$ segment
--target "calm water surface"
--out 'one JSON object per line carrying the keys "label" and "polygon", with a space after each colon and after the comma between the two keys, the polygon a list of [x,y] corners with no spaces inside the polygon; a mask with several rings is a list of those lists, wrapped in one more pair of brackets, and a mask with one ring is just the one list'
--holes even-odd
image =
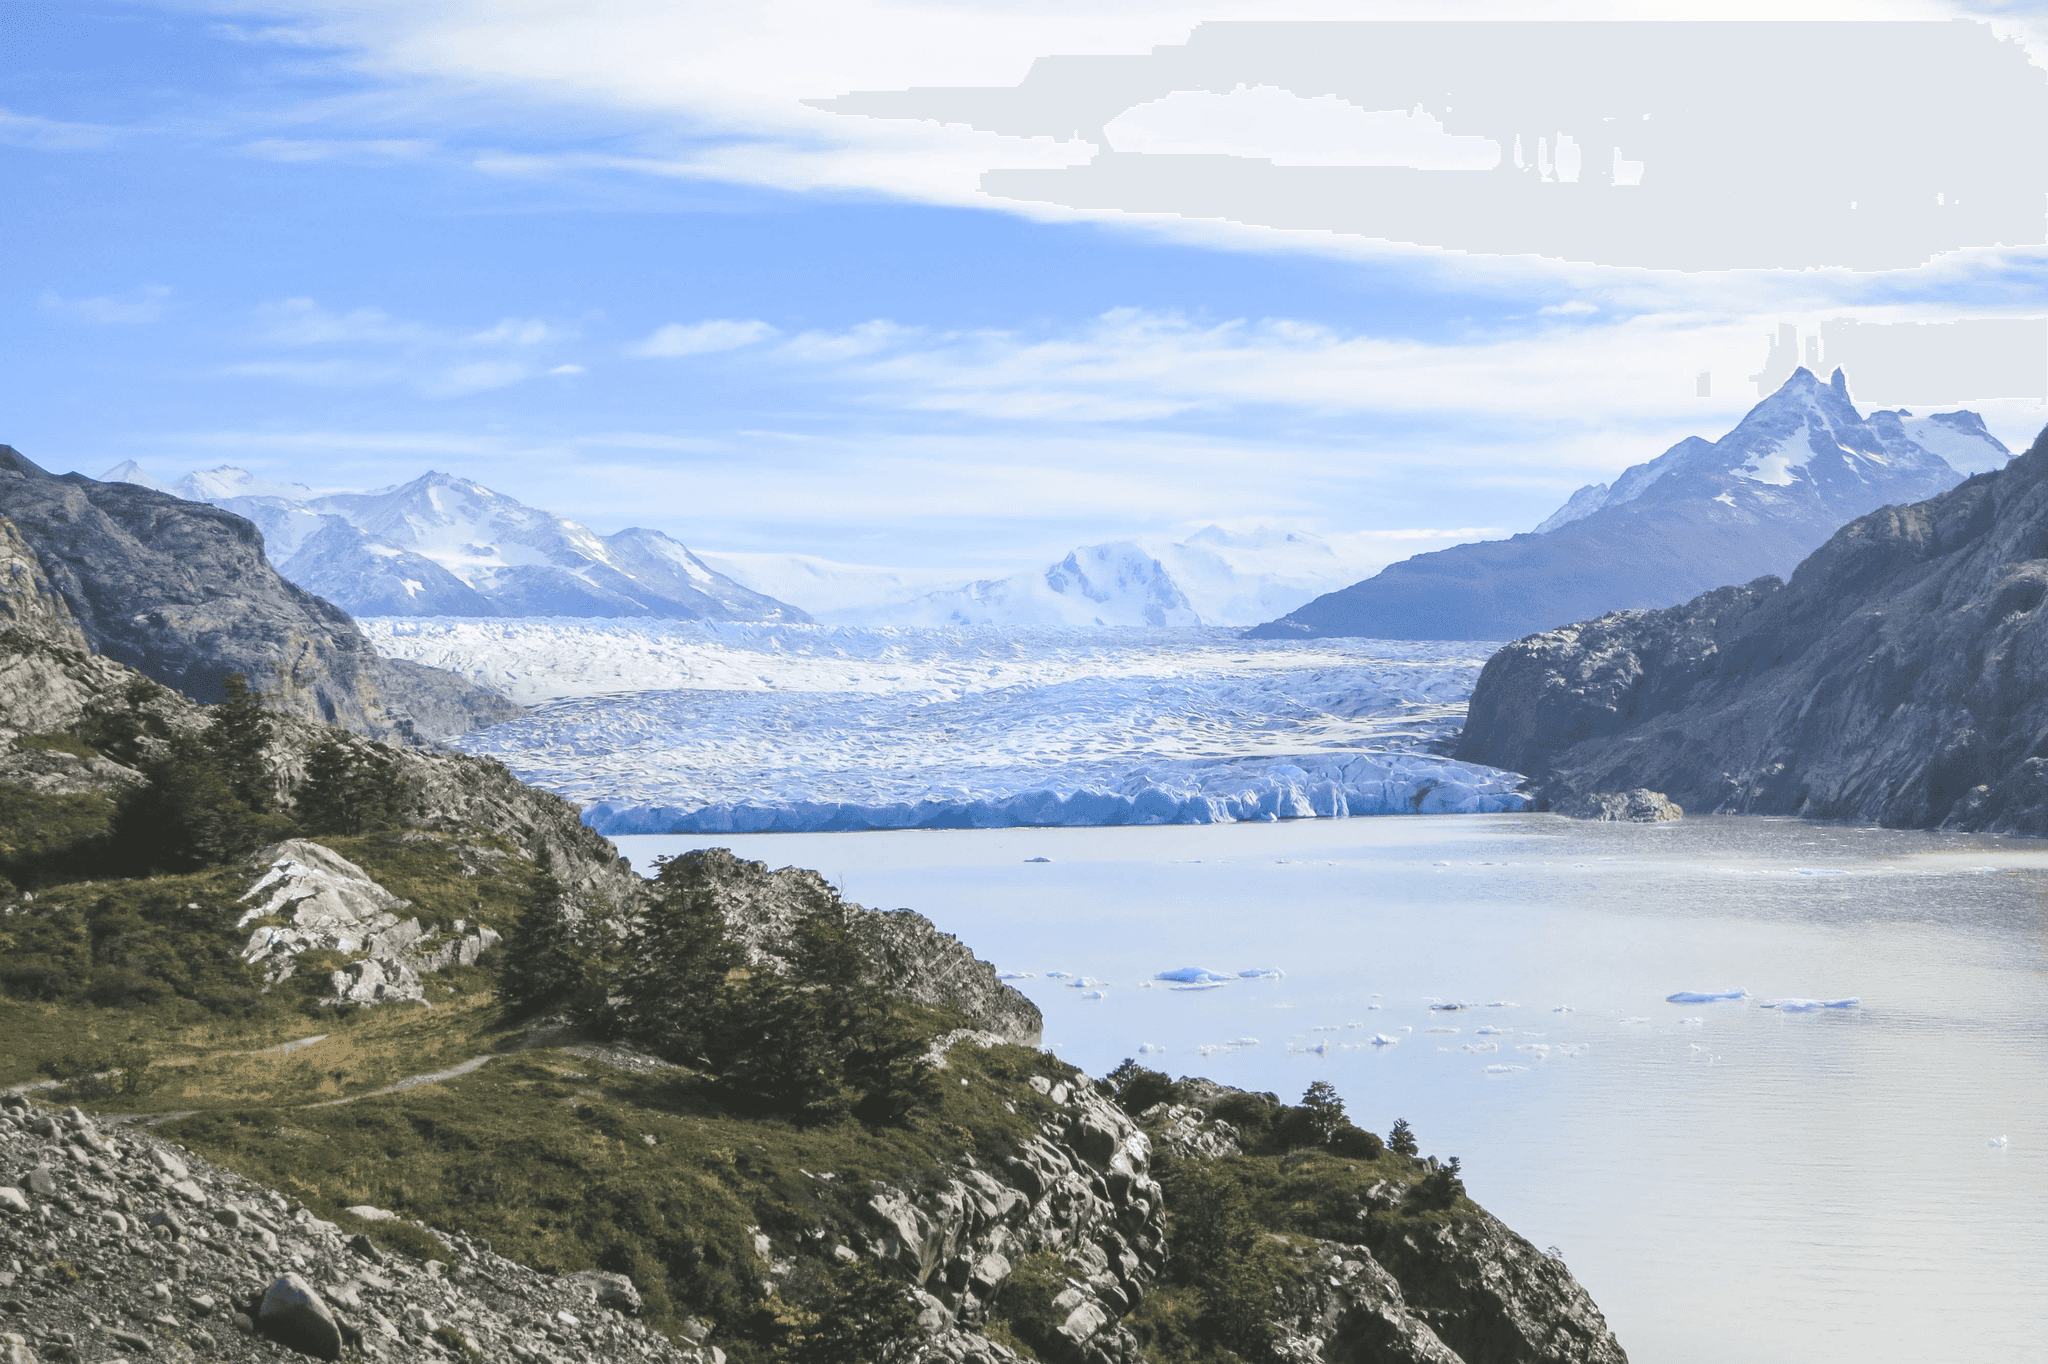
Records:
{"label": "calm water surface", "polygon": [[[1525,815],[1298,821],[1224,826],[630,838],[617,841],[644,871],[656,855],[715,845],[776,865],[814,866],[862,904],[915,908],[995,962],[1045,1011],[1047,1045],[1096,1075],[1125,1058],[1294,1098],[1317,1077],[1337,1084],[1357,1122],[1381,1131],[1406,1116],[1429,1153],[1462,1157],[1471,1194],[1538,1246],[1558,1246],[1638,1364],[1739,1360],[2042,1361],[2048,1350],[2048,843],[1713,817],[1664,826],[1596,825]],[[1174,991],[1151,977],[1184,966],[1286,973],[1199,991]],[[1774,999],[1851,997],[1857,1006],[1800,1013],[1761,1007]],[[1667,994],[1741,987],[1749,1000],[1678,1005]]]}

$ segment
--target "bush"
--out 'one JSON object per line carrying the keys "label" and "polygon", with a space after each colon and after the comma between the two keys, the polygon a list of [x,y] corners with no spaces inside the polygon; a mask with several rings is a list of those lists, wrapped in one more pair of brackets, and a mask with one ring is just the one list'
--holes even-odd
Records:
{"label": "bush", "polygon": [[148,1074],[152,1059],[145,1050],[132,1043],[94,1047],[41,1062],[38,1068],[42,1074],[58,1081],[64,1098],[75,1103],[91,1102],[119,1096],[140,1096],[157,1089],[158,1081]]}
{"label": "bush", "polygon": [[1275,1096],[1234,1090],[1217,1101],[1209,1111],[1211,1117],[1229,1122],[1241,1132],[1248,1148],[1263,1143],[1280,1112],[1280,1106]]}
{"label": "bush", "polygon": [[1455,1155],[1444,1165],[1428,1174],[1410,1190],[1409,1203],[1421,1208],[1437,1210],[1450,1209],[1466,1192],[1460,1176],[1461,1162]]}
{"label": "bush", "polygon": [[1177,1102],[1182,1091],[1166,1074],[1140,1066],[1130,1057],[1104,1077],[1115,1102],[1127,1113],[1135,1117],[1161,1102]]}
{"label": "bush", "polygon": [[1376,1160],[1386,1149],[1379,1135],[1346,1123],[1334,1132],[1329,1141],[1329,1146],[1333,1153],[1347,1158],[1361,1160]]}

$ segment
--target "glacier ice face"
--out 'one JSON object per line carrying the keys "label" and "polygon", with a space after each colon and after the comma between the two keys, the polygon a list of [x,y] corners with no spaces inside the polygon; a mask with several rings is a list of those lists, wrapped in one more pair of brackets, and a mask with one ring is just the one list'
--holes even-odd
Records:
{"label": "glacier ice face", "polygon": [[384,653],[452,669],[538,706],[532,715],[463,737],[465,751],[497,758],[526,780],[585,804],[585,819],[604,833],[725,833],[816,830],[1157,824],[1412,813],[1487,813],[1527,808],[1516,774],[1443,759],[1426,751],[1431,739],[1456,723],[1488,646],[1333,639],[1303,643],[1244,641],[1223,630],[926,630],[633,621],[370,620],[363,625]]}

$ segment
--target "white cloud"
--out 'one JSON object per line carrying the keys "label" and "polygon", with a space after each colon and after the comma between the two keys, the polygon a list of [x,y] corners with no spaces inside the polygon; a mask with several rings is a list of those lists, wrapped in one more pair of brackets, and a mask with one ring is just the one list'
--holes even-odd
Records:
{"label": "white cloud", "polygon": [[1597,306],[1589,302],[1575,299],[1559,304],[1545,306],[1538,310],[1539,315],[1571,316],[1591,314],[1600,311]]}
{"label": "white cloud", "polygon": [[490,390],[516,383],[530,375],[531,371],[524,365],[508,361],[478,361],[452,366],[420,384],[421,390],[430,396],[452,397]]}
{"label": "white cloud", "polygon": [[259,306],[255,311],[265,342],[291,346],[364,343],[381,344],[399,343],[418,344],[434,340],[433,330],[422,323],[400,319],[376,307],[360,307],[341,314],[325,309],[310,298],[299,297]]}
{"label": "white cloud", "polygon": [[645,358],[673,358],[732,350],[755,344],[778,334],[772,325],[759,320],[712,319],[692,324],[671,323],[656,329],[650,336],[628,350],[627,354]]}
{"label": "white cloud", "polygon": [[68,300],[53,292],[45,292],[40,300],[45,308],[99,324],[145,324],[157,322],[163,317],[172,291],[168,287],[152,285],[142,287],[119,296],[106,296]]}
{"label": "white cloud", "polygon": [[505,344],[524,346],[565,339],[568,334],[552,328],[541,319],[505,317],[492,328],[472,334],[465,339],[472,343]]}
{"label": "white cloud", "polygon": [[115,138],[117,130],[103,126],[49,119],[0,109],[0,144],[32,150],[54,151],[94,149],[106,145]]}
{"label": "white cloud", "polygon": [[556,375],[569,376],[581,374],[587,371],[583,365],[570,363],[556,366],[546,371],[550,375]]}
{"label": "white cloud", "polygon": [[435,152],[435,143],[422,139],[303,140],[272,138],[258,140],[244,145],[241,150],[247,155],[260,159],[289,163],[344,161],[361,164],[395,161],[414,161],[424,159]]}

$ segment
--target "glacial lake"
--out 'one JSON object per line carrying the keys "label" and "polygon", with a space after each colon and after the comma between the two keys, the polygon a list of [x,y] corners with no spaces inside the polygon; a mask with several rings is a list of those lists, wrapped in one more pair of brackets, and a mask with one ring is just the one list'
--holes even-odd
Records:
{"label": "glacial lake", "polygon": [[[1406,1116],[1429,1154],[1461,1156],[1471,1194],[1539,1247],[1558,1247],[1638,1364],[1804,1359],[1868,1364],[2042,1360],[2048,1315],[2048,842],[1817,825],[1789,819],[1701,818],[1663,826],[1582,824],[1544,815],[1476,815],[1147,827],[628,837],[616,841],[643,872],[661,854],[719,845],[770,864],[814,867],[863,905],[916,908],[1007,972],[1045,1012],[1047,1045],[1095,1075],[1134,1055],[1150,1066],[1297,1098],[1311,1079],[1332,1080],[1359,1124],[1381,1131]],[[1192,965],[1234,978],[1216,989],[1175,990],[1155,974]],[[1748,998],[1676,1005],[1669,994],[1738,989]],[[1858,1004],[1798,1012],[1764,1004],[1847,997]]]}

